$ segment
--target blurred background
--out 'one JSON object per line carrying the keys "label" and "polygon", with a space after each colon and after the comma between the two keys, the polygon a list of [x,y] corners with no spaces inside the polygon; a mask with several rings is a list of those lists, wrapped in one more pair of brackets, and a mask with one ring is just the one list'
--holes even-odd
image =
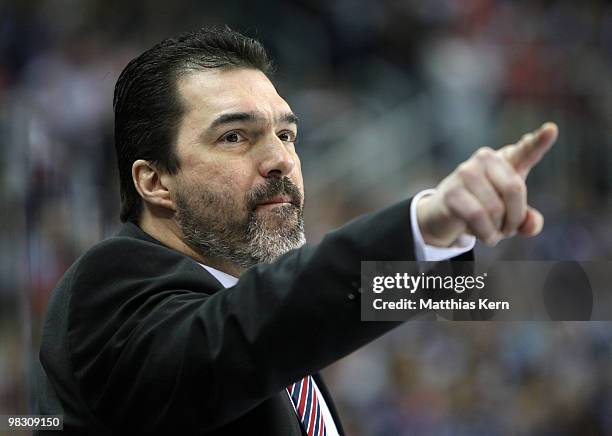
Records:
{"label": "blurred background", "polygon": [[[307,194],[306,225],[309,240],[316,243],[326,232],[358,215],[431,187],[480,146],[500,147],[551,119],[560,125],[559,143],[528,179],[530,202],[547,217],[543,233],[536,238],[505,241],[493,250],[478,245],[476,255],[494,260],[612,260],[612,1],[380,0],[225,1],[5,0],[0,2],[0,330],[0,414],[29,413],[32,406],[32,359],[36,358],[46,303],[53,287],[70,264],[92,244],[118,230],[119,193],[113,143],[112,91],[119,73],[130,59],[163,38],[208,24],[227,24],[264,42],[277,63],[276,86],[301,119],[298,149],[302,159]],[[454,323],[412,322],[324,370],[348,433],[355,436],[450,435],[515,435],[612,434],[612,323]]]}

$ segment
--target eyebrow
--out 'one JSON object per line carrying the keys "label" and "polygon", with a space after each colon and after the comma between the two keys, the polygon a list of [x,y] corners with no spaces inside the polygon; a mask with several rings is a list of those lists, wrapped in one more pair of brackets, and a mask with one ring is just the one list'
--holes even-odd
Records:
{"label": "eyebrow", "polygon": [[[236,112],[234,113],[229,113],[223,114],[216,118],[210,125],[209,130],[211,130],[221,125],[236,122],[256,122],[264,119],[252,112]],[[294,124],[298,125],[298,117],[291,112],[281,115],[280,121],[285,123]]]}

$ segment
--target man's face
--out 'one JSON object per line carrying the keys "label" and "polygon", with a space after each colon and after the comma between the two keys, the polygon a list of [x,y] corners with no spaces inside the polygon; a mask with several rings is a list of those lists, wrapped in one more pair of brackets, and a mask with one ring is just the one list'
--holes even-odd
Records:
{"label": "man's face", "polygon": [[286,102],[280,97],[267,77],[258,70],[241,68],[230,70],[208,70],[184,74],[178,81],[178,91],[185,109],[183,118],[178,129],[176,148],[181,168],[174,178],[174,197],[176,208],[176,219],[186,243],[204,257],[222,259],[245,268],[261,262],[269,262],[288,251],[304,244],[303,215],[303,183],[300,164],[294,144],[297,133],[296,119]]}

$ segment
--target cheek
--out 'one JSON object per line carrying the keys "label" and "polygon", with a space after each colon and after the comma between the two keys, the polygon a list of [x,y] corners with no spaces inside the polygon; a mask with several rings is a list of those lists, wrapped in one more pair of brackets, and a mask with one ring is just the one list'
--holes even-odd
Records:
{"label": "cheek", "polygon": [[244,203],[246,193],[251,189],[252,175],[247,169],[239,165],[232,165],[229,163],[223,163],[225,164],[201,166],[194,171],[193,178],[195,181],[194,188],[204,189],[218,194],[226,199],[228,204],[232,203],[236,204],[240,204]]}
{"label": "cheek", "polygon": [[242,172],[239,167],[231,162],[218,161],[214,158],[208,157],[205,161],[199,159],[190,166],[188,170],[186,169],[185,173],[191,180],[194,185],[207,188],[212,191],[225,191],[230,187],[237,182],[240,177]]}
{"label": "cheek", "polygon": [[300,160],[296,157],[296,163],[293,176],[292,178],[294,182],[299,189],[303,196],[304,196],[304,185],[303,178],[301,170],[301,164]]}

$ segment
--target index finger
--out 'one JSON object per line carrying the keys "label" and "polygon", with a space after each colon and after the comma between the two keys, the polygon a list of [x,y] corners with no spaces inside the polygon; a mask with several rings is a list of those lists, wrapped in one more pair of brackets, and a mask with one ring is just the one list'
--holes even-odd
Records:
{"label": "index finger", "polygon": [[515,169],[524,179],[534,165],[538,163],[546,152],[552,147],[558,136],[558,126],[552,122],[547,122],[534,132],[524,135],[516,144],[503,147],[500,151],[502,155]]}

